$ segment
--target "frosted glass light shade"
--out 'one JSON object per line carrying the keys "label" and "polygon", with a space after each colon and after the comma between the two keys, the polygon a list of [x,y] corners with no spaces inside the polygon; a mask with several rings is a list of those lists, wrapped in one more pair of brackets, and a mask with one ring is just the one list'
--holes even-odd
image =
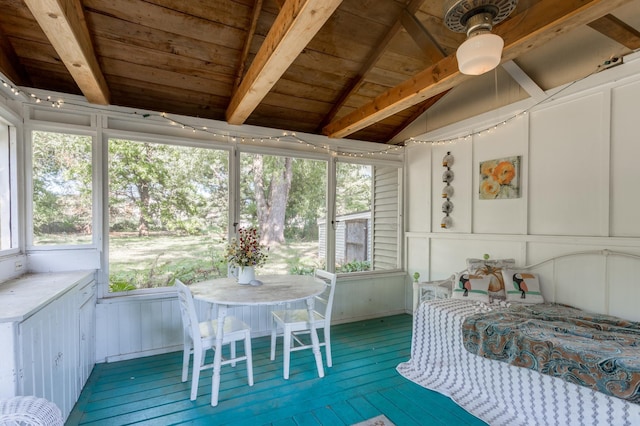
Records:
{"label": "frosted glass light shade", "polygon": [[469,75],[480,75],[495,68],[500,62],[504,41],[500,36],[489,33],[483,33],[469,38],[463,43],[459,47],[456,53],[459,69],[461,73]]}

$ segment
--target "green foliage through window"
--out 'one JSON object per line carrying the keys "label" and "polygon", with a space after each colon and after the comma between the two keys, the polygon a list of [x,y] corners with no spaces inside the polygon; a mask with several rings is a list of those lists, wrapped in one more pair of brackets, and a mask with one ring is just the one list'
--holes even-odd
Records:
{"label": "green foliage through window", "polygon": [[52,245],[88,244],[92,242],[92,140],[90,136],[34,131],[32,135],[33,219],[33,237],[35,245]]}

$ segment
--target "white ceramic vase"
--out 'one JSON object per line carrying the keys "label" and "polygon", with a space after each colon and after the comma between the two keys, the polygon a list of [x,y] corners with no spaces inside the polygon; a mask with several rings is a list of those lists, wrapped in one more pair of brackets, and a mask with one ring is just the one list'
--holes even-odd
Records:
{"label": "white ceramic vase", "polygon": [[250,282],[251,281],[255,279],[255,270],[254,266],[241,266],[239,267],[238,268],[238,284],[249,284]]}

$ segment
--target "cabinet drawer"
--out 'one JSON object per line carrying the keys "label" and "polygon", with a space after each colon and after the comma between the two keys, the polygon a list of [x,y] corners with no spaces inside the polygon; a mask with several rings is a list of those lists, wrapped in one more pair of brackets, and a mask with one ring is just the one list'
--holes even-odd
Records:
{"label": "cabinet drawer", "polygon": [[95,295],[96,289],[96,280],[91,280],[91,281],[79,288],[77,292],[78,302],[78,306],[82,306]]}

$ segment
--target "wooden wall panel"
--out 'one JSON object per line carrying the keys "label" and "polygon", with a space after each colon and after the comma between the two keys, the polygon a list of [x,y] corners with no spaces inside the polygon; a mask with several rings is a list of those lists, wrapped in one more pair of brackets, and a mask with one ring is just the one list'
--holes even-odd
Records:
{"label": "wooden wall panel", "polygon": [[603,148],[610,141],[602,139],[603,119],[603,109],[605,105],[605,95],[600,93],[551,106],[531,114],[531,134],[529,160],[529,191],[531,199],[529,207],[529,233],[541,235],[602,235],[602,204],[608,197],[608,193],[602,193],[603,183],[608,181],[608,170],[609,158],[603,156]]}
{"label": "wooden wall panel", "polygon": [[640,181],[640,167],[638,167],[638,159],[640,155],[640,145],[638,141],[638,112],[640,108],[640,81],[636,80],[616,88],[612,92],[611,152],[611,232],[612,236],[629,237],[640,237],[640,226],[638,222],[638,207],[640,203],[640,191],[637,186]]}
{"label": "wooden wall panel", "polygon": [[[512,116],[532,107],[533,100],[514,106],[515,110],[490,113],[451,126],[425,138],[444,139],[475,132],[473,139],[442,145],[413,145],[408,148],[406,172],[409,177],[406,196],[408,205],[407,268],[409,273],[415,270],[426,271],[426,279],[442,279],[464,268],[466,257],[481,257],[485,252],[493,258],[515,258],[518,265],[532,264],[551,257],[578,251],[605,249],[640,254],[640,229],[635,212],[640,208],[640,194],[636,188],[640,177],[636,162],[640,152],[635,129],[640,99],[640,56],[634,60],[581,81],[545,102],[539,103],[526,115],[520,115],[506,125],[497,125],[495,129],[479,132],[474,129],[489,129],[488,123],[500,124],[505,116]],[[558,268],[544,274],[543,293],[553,299],[588,309],[611,313],[638,320],[637,303],[640,291],[636,284],[640,265],[611,257],[604,259],[596,256],[560,262]],[[522,170],[523,199],[479,202],[477,192],[477,165],[480,161],[522,154],[524,166]],[[426,229],[416,217],[426,206],[432,215],[440,216],[441,167],[439,162],[447,149],[455,156],[454,215],[461,209],[473,218],[472,229],[461,228],[444,233],[435,228],[439,221],[432,217],[432,230]],[[424,165],[429,159],[432,166],[430,193],[425,195],[417,177],[422,175]],[[473,174],[465,174],[465,167],[473,168]],[[427,253],[415,252],[427,246]],[[465,147],[473,145],[473,150],[470,154]]]}
{"label": "wooden wall panel", "polygon": [[[114,361],[161,353],[182,350],[182,328],[177,299],[173,298],[155,299],[126,299],[104,301],[97,306],[97,341],[96,356],[97,362]],[[339,280],[334,302],[333,323],[339,323],[361,320],[405,312],[405,294],[406,276],[400,273],[383,278],[349,279],[343,282]],[[229,312],[247,322],[251,327],[253,336],[270,335],[272,306],[261,306],[259,307],[232,307]],[[200,318],[205,319],[210,313],[210,307],[204,303],[196,303]]]}

